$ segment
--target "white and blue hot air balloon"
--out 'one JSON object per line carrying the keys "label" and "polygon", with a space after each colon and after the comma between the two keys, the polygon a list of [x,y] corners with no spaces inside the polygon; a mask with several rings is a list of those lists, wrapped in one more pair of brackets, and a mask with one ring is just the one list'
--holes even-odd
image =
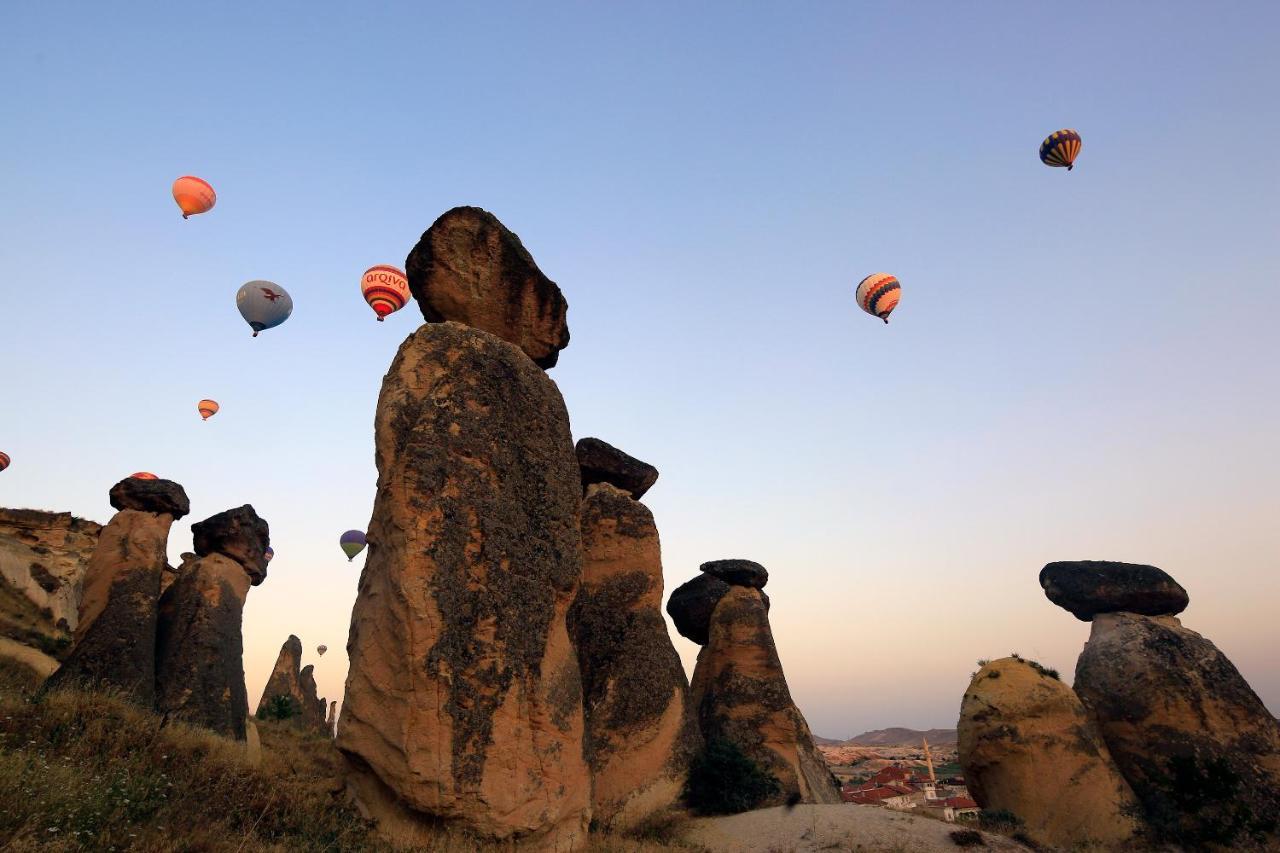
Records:
{"label": "white and blue hot air balloon", "polygon": [[243,318],[252,327],[254,338],[261,331],[278,326],[288,319],[293,309],[292,297],[279,285],[266,280],[252,280],[241,286],[236,296],[237,307]]}

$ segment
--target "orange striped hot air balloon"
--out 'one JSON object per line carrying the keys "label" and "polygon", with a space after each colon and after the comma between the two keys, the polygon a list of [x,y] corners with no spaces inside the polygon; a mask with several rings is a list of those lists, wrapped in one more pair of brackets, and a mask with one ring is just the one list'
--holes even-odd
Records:
{"label": "orange striped hot air balloon", "polygon": [[375,312],[380,323],[386,316],[402,308],[407,302],[410,296],[410,291],[405,273],[398,268],[388,265],[378,265],[366,270],[362,277],[361,290],[366,301]]}
{"label": "orange striped hot air balloon", "polygon": [[151,480],[155,480],[159,478],[153,473],[143,471],[139,471],[130,475],[130,478],[134,479]]}
{"label": "orange striped hot air balloon", "polygon": [[5,452],[0,452],[0,472],[8,468],[10,464],[11,460],[9,456]]}
{"label": "orange striped hot air balloon", "polygon": [[201,214],[206,212],[213,208],[216,202],[216,194],[211,185],[202,179],[194,176],[184,176],[175,180],[172,189],[173,198],[182,211],[184,220],[192,215]]}
{"label": "orange striped hot air balloon", "polygon": [[216,401],[209,399],[201,399],[198,404],[198,410],[203,420],[207,420],[220,410],[220,406]]}
{"label": "orange striped hot air balloon", "polygon": [[856,299],[859,307],[867,313],[880,318],[887,324],[889,315],[898,305],[900,297],[900,284],[896,277],[887,273],[874,273],[861,281],[856,290]]}

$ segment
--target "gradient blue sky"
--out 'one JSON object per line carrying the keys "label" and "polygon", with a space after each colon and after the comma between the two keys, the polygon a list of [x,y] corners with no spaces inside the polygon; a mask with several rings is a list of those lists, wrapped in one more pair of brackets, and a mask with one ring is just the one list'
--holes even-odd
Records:
{"label": "gradient blue sky", "polygon": [[[833,737],[883,725],[952,726],[974,659],[1019,651],[1069,672],[1088,627],[1043,599],[1035,575],[1046,560],[1096,558],[1151,562],[1169,570],[1193,596],[1183,620],[1226,650],[1273,711],[1280,711],[1279,339],[1280,169],[1277,165],[1280,4],[777,3],[727,4],[11,4],[0,16],[0,318],[0,445],[15,461],[0,477],[0,504],[66,510],[106,522],[108,486],[138,468],[183,482],[194,511],[174,528],[171,554],[189,549],[189,522],[249,501],[270,521],[277,558],[246,608],[246,674],[254,703],[287,633],[332,649],[316,668],[322,692],[338,695],[346,672],[343,650],[359,570],[337,550],[339,532],[367,523],[375,490],[371,422],[380,381],[397,346],[419,323],[413,305],[379,325],[359,297],[358,275],[373,263],[399,263],[438,214],[459,203],[485,206],[516,231],[569,299],[572,342],[551,374],[565,394],[576,437],[595,434],[657,465],[663,475],[647,499],[661,527],[668,591],[713,557],[750,556],[770,568],[774,631],[793,692],[815,731]],[[297,304],[288,323],[253,340],[233,307],[237,286],[254,277],[281,282]],[[899,275],[904,299],[888,328],[856,310],[853,287],[874,270]],[[219,191],[215,211],[184,223],[168,193],[173,178],[204,175]],[[1081,131],[1085,149],[1072,173],[1039,165],[1038,142],[1063,125]],[[194,402],[215,397],[224,411],[202,424]],[[687,663],[697,648],[672,633]]]}

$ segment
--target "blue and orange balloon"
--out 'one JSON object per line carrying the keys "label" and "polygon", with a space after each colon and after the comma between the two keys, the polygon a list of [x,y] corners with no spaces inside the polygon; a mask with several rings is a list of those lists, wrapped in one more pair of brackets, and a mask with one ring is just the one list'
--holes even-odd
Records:
{"label": "blue and orange balloon", "polygon": [[1062,129],[1050,134],[1042,143],[1039,150],[1039,157],[1044,164],[1051,167],[1064,167],[1069,171],[1073,168],[1073,164],[1082,147],[1082,141],[1080,135],[1073,129]]}
{"label": "blue and orange balloon", "polygon": [[865,312],[881,319],[887,324],[890,313],[897,307],[900,299],[901,289],[899,281],[893,275],[886,273],[875,273],[863,279],[859,284],[856,291],[856,300],[860,308]]}
{"label": "blue and orange balloon", "polygon": [[361,288],[364,299],[375,312],[380,323],[386,316],[404,307],[411,295],[405,273],[396,267],[388,265],[378,265],[366,270],[362,278]]}
{"label": "blue and orange balloon", "polygon": [[366,535],[363,531],[355,530],[348,530],[341,535],[340,540],[340,546],[343,551],[348,557],[349,562],[364,549],[367,543],[366,539]]}
{"label": "blue and orange balloon", "polygon": [[272,547],[268,546],[264,552],[264,558],[265,562],[269,563],[274,556],[274,551]]}

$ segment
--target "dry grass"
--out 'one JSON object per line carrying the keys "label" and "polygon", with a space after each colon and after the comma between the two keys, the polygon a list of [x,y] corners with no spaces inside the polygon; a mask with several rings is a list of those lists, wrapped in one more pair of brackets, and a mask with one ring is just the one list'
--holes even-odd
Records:
{"label": "dry grass", "polygon": [[[35,699],[29,672],[0,664],[0,849],[18,851],[126,850],[145,851],[392,851],[346,802],[340,779],[340,756],[326,737],[300,733],[286,724],[257,721],[262,743],[262,762],[256,767],[247,764],[243,745],[179,723],[161,727],[159,718],[110,695],[65,690]],[[592,835],[588,853],[656,853],[679,846],[672,834],[675,822],[666,822],[627,837]],[[443,853],[512,850],[508,847],[479,843],[456,831],[444,830],[425,850]]]}

